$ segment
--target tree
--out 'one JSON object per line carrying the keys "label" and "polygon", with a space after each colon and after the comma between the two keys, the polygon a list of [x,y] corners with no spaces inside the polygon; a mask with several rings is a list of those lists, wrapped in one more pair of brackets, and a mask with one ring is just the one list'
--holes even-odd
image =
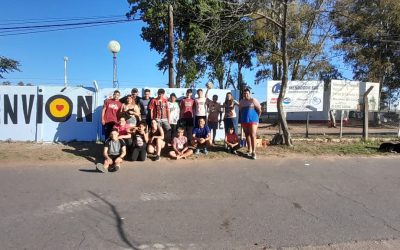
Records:
{"label": "tree", "polygon": [[[19,66],[20,68],[20,64],[18,61],[1,56],[0,57],[0,78],[4,78],[3,75],[5,73],[7,73],[15,71],[20,71]],[[3,84],[4,86],[4,83]]]}
{"label": "tree", "polygon": [[400,32],[400,2],[397,0],[372,0],[368,1],[358,0],[338,0],[331,15],[331,17],[337,29],[337,36],[340,40],[340,44],[336,48],[344,53],[345,62],[352,66],[355,80],[380,82],[382,90],[381,94],[382,100],[386,97],[390,98],[391,93],[396,93],[400,88],[400,60],[399,56]]}

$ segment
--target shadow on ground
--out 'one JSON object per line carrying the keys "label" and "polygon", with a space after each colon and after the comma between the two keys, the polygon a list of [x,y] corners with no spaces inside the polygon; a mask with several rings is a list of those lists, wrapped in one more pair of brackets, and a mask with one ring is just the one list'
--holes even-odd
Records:
{"label": "shadow on ground", "polygon": [[62,149],[63,152],[69,153],[75,155],[75,156],[83,158],[95,164],[102,161],[103,156],[102,155],[104,145],[99,143],[93,142],[69,142],[64,144],[65,145],[71,147],[66,149]]}
{"label": "shadow on ground", "polygon": [[133,241],[128,238],[129,236],[126,232],[124,227],[124,223],[123,219],[120,214],[115,205],[103,197],[92,191],[88,190],[89,193],[103,202],[108,206],[112,213],[113,214],[108,216],[115,220],[116,225],[118,234],[120,238],[129,248],[134,250],[138,250],[139,243]]}

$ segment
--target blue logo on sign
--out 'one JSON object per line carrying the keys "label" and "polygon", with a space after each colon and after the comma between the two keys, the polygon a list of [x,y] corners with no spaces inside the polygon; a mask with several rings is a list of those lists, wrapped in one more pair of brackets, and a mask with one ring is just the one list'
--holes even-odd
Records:
{"label": "blue logo on sign", "polygon": [[291,99],[289,98],[284,98],[283,103],[284,104],[290,104],[291,103]]}
{"label": "blue logo on sign", "polygon": [[281,84],[279,83],[275,84],[272,88],[272,93],[276,94],[280,93],[281,88]]}

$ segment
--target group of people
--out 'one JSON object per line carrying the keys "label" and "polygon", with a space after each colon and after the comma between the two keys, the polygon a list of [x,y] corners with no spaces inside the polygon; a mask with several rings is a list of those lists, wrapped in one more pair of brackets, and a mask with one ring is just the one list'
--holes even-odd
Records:
{"label": "group of people", "polygon": [[211,100],[208,96],[209,88],[204,95],[203,89],[198,89],[196,98],[192,98],[192,89],[188,89],[185,96],[178,102],[177,97],[173,92],[167,99],[164,89],[158,89],[156,98],[151,98],[150,89],[145,89],[142,97],[138,97],[138,89],[133,88],[130,95],[120,98],[120,92],[115,90],[112,97],[105,100],[102,111],[101,120],[106,138],[103,152],[104,164],[98,164],[97,168],[103,172],[107,172],[109,168],[113,167],[115,171],[119,170],[124,159],[131,161],[145,161],[148,153],[154,155],[154,160],[159,162],[162,149],[168,148],[168,155],[174,159],[183,159],[193,154],[208,154],[208,150],[215,144],[215,138],[217,130],[223,121],[225,132],[225,144],[229,152],[236,154],[240,146],[239,140],[234,122],[236,115],[235,106],[239,106],[240,114],[239,121],[245,133],[249,157],[256,160],[256,133],[261,112],[261,107],[258,101],[251,97],[250,90],[246,89],[243,93],[243,99],[237,102],[229,91],[223,104],[218,103],[218,95],[213,95]]}

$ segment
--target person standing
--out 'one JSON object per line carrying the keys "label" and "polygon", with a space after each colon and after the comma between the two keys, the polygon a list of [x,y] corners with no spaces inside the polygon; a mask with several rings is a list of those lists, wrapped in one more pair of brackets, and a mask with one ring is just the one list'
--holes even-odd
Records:
{"label": "person standing", "polygon": [[121,111],[121,116],[123,116],[126,118],[126,122],[135,126],[137,125],[138,121],[142,120],[141,119],[140,110],[139,104],[138,106],[135,100],[132,96],[128,96],[126,99],[126,102],[122,104]]}
{"label": "person standing", "polygon": [[248,153],[255,161],[256,157],[256,136],[258,125],[260,115],[262,111],[260,103],[256,99],[251,97],[250,90],[246,88],[243,93],[243,99],[239,102],[240,116],[240,122],[245,134],[247,143]]}
{"label": "person standing", "polygon": [[[228,92],[226,95],[226,96],[225,100],[223,104],[224,114],[224,124],[225,134],[229,132],[229,128],[231,127],[236,128],[234,122],[234,121],[236,117],[235,105],[236,107],[239,103],[235,100],[233,98],[232,93]],[[235,129],[236,134],[237,133],[237,129]]]}
{"label": "person standing", "polygon": [[209,89],[207,89],[206,94],[205,96],[207,100],[208,114],[208,126],[212,131],[212,143],[215,144],[215,140],[217,129],[218,129],[222,119],[222,106],[221,104],[216,101],[218,101],[218,97],[217,95],[213,95],[212,100],[208,99],[208,93]]}
{"label": "person standing", "polygon": [[146,122],[147,126],[146,127],[150,126],[151,121],[149,109],[149,105],[151,100],[151,93],[149,89],[145,89],[144,92],[144,94],[142,98],[140,98],[139,103],[141,114],[141,120],[147,121]]}
{"label": "person standing", "polygon": [[103,106],[102,111],[101,120],[103,127],[106,140],[109,136],[111,131],[116,123],[118,123],[118,118],[120,114],[121,107],[122,105],[120,101],[119,102],[120,92],[116,89],[113,93],[113,95],[112,99],[106,99]]}
{"label": "person standing", "polygon": [[192,139],[192,132],[194,123],[193,118],[194,120],[194,115],[193,111],[194,107],[194,101],[192,98],[192,91],[193,90],[189,89],[186,91],[186,95],[180,102],[180,123],[185,129],[185,134],[189,141],[190,146],[191,145]]}
{"label": "person standing", "polygon": [[180,114],[180,111],[179,104],[176,102],[177,98],[174,92],[170,96],[169,102],[170,112],[170,118],[169,122],[171,127],[171,134],[170,136],[172,141],[175,138],[177,130],[177,126]]}
{"label": "person standing", "polygon": [[197,92],[198,97],[195,100],[194,106],[195,108],[195,127],[198,127],[199,123],[199,119],[202,118],[206,121],[206,110],[207,98],[205,97],[202,89],[198,89]]}
{"label": "person standing", "polygon": [[135,102],[137,104],[138,104],[140,99],[139,94],[139,92],[137,88],[133,88],[131,91],[131,94],[123,97],[120,100],[121,103],[126,103],[128,97],[131,96]]}
{"label": "person standing", "polygon": [[[168,101],[164,96],[165,94],[165,90],[160,88],[157,92],[157,97],[152,99],[149,106],[151,120],[156,120],[161,127],[162,127],[165,134],[169,137],[169,132],[171,128],[169,123],[170,117],[170,111]],[[165,138],[167,142],[169,138]]]}

